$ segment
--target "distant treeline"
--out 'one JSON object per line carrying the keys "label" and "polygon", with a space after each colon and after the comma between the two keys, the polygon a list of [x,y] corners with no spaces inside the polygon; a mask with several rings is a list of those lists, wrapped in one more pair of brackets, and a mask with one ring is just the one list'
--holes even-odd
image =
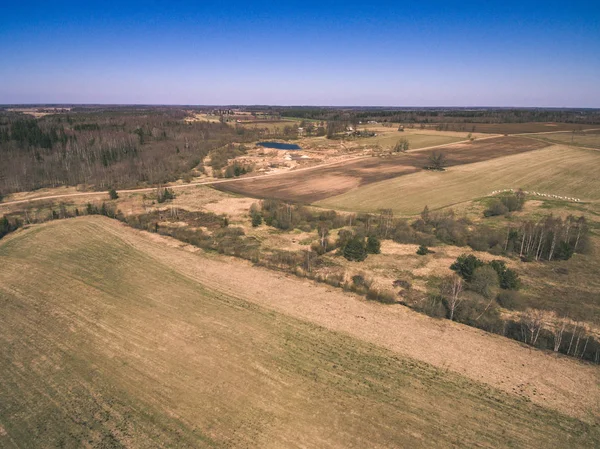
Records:
{"label": "distant treeline", "polygon": [[314,120],[335,121],[339,120],[351,123],[360,121],[365,122],[372,120],[386,122],[425,124],[436,123],[454,124],[461,123],[479,123],[483,124],[504,123],[549,122],[592,124],[600,124],[600,109],[541,109],[535,108],[529,109],[511,108],[372,108],[366,107],[362,108],[302,107],[267,107],[263,109],[256,107],[248,109],[256,112],[261,111],[267,111],[289,117]]}

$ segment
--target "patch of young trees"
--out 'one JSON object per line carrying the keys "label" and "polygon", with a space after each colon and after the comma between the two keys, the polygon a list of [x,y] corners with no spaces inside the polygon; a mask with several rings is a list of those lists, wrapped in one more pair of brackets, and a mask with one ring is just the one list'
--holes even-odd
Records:
{"label": "patch of young trees", "polygon": [[522,210],[524,204],[526,200],[525,194],[521,191],[516,191],[518,192],[502,195],[501,197],[492,199],[488,207],[484,212],[485,217],[504,215],[510,212]]}
{"label": "patch of young trees", "polygon": [[410,146],[408,139],[404,138],[402,138],[395,144],[393,148],[393,152],[405,152],[409,150]]}
{"label": "patch of young trees", "polygon": [[498,286],[503,289],[510,290],[518,290],[520,287],[520,282],[518,274],[513,270],[507,267],[505,261],[501,260],[493,260],[487,264],[471,254],[463,254],[449,267],[468,283],[475,283],[477,289],[481,291],[486,291],[491,287]]}
{"label": "patch of young trees", "polygon": [[166,188],[160,188],[160,186],[157,190],[156,195],[157,201],[158,203],[162,203],[175,199],[175,194],[173,190],[174,189]]}

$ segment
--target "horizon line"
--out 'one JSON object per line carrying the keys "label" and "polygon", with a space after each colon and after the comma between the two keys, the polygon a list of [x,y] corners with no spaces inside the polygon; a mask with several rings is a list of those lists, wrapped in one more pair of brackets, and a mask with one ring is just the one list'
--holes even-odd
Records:
{"label": "horizon line", "polygon": [[0,108],[25,106],[29,107],[84,106],[109,106],[126,107],[126,106],[145,107],[252,107],[311,108],[361,108],[384,109],[474,109],[556,109],[587,110],[595,110],[600,109],[600,106],[595,107],[583,106],[511,106],[475,105],[461,106],[457,105],[449,106],[442,105],[430,106],[408,105],[339,105],[317,104],[261,104],[257,103],[239,104],[234,103],[212,104],[194,104],[172,103],[70,103],[0,103]]}

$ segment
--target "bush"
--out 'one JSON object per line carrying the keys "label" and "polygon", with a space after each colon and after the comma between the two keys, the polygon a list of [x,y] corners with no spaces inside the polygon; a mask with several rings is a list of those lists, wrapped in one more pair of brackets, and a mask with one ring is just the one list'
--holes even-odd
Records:
{"label": "bush", "polygon": [[366,252],[370,254],[380,254],[381,250],[380,249],[381,245],[380,241],[376,236],[372,235],[370,235],[367,240],[366,247]]}
{"label": "bush", "polygon": [[367,293],[372,284],[372,280],[368,278],[363,274],[358,274],[353,276],[352,277],[352,282],[349,288],[352,291],[361,294]]}
{"label": "bush", "polygon": [[515,291],[510,291],[504,290],[500,291],[496,297],[496,301],[501,307],[512,310],[523,309],[523,303],[521,295]]}
{"label": "bush", "polygon": [[430,251],[425,245],[420,245],[417,251],[416,252],[417,255],[426,255],[431,252]]}
{"label": "bush", "polygon": [[464,279],[468,282],[472,281],[473,274],[476,269],[483,266],[485,264],[473,255],[461,254],[457,259],[450,267],[450,269],[456,272]]}
{"label": "bush", "polygon": [[166,188],[162,189],[158,189],[157,196],[157,202],[159,203],[163,203],[169,200],[175,199],[175,195],[172,189]]}
{"label": "bush", "polygon": [[447,318],[448,314],[447,308],[444,304],[443,298],[439,295],[431,295],[431,294],[420,303],[421,304],[414,306],[417,310],[431,317],[438,318]]}
{"label": "bush", "polygon": [[495,269],[488,265],[484,265],[476,268],[473,273],[472,278],[469,285],[470,289],[480,294],[486,298],[491,298],[499,285],[499,278]]}
{"label": "bush", "polygon": [[404,138],[402,138],[397,142],[393,148],[394,153],[395,152],[407,152],[410,146],[408,139]]}
{"label": "bush", "polygon": [[502,334],[504,329],[504,323],[500,315],[500,312],[497,306],[486,304],[480,301],[474,300],[470,300],[466,301],[463,301],[455,313],[455,321],[493,333]]}
{"label": "bush", "polygon": [[363,239],[359,237],[354,237],[344,246],[342,253],[344,257],[348,260],[353,261],[363,261],[367,256],[365,244]]}
{"label": "bush", "polygon": [[559,260],[567,260],[571,258],[574,252],[573,248],[569,243],[565,241],[561,241],[557,246],[554,255],[554,259]]}
{"label": "bush", "polygon": [[502,196],[500,200],[502,203],[510,212],[522,210],[522,208],[525,202],[525,197],[524,192],[520,191],[515,194],[510,194]]}
{"label": "bush", "polygon": [[390,292],[384,291],[374,288],[369,288],[367,295],[366,294],[367,299],[377,301],[386,304],[391,304],[396,303],[396,299],[394,294]]}
{"label": "bush", "polygon": [[0,238],[1,238],[17,229],[21,226],[21,224],[18,220],[14,222],[9,221],[7,217],[3,216],[0,220]]}
{"label": "bush", "polygon": [[108,193],[111,200],[115,200],[119,198],[117,191],[114,188],[110,188]]}
{"label": "bush", "polygon": [[510,290],[518,290],[520,287],[520,280],[518,274],[514,270],[507,268],[505,262],[501,260],[492,260],[489,264],[496,272],[498,275],[500,288]]}
{"label": "bush", "polygon": [[490,206],[484,212],[484,216],[486,217],[504,215],[509,212],[509,210],[503,203],[503,202],[497,199],[494,199],[490,204]]}
{"label": "bush", "polygon": [[518,193],[504,195],[499,198],[493,199],[488,208],[484,212],[485,217],[501,215],[511,212],[521,210],[524,204],[525,200],[525,195],[521,192],[516,192]]}
{"label": "bush", "polygon": [[258,213],[252,215],[252,225],[253,227],[257,227],[261,225],[262,223],[262,216]]}

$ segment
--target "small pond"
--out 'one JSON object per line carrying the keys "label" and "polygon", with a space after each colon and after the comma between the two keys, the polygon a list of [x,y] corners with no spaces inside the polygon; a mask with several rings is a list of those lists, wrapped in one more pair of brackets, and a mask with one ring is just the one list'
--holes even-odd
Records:
{"label": "small pond", "polygon": [[257,146],[258,145],[267,148],[272,148],[282,150],[301,150],[301,146],[294,144],[277,142],[269,141],[266,141],[262,142],[258,142]]}

